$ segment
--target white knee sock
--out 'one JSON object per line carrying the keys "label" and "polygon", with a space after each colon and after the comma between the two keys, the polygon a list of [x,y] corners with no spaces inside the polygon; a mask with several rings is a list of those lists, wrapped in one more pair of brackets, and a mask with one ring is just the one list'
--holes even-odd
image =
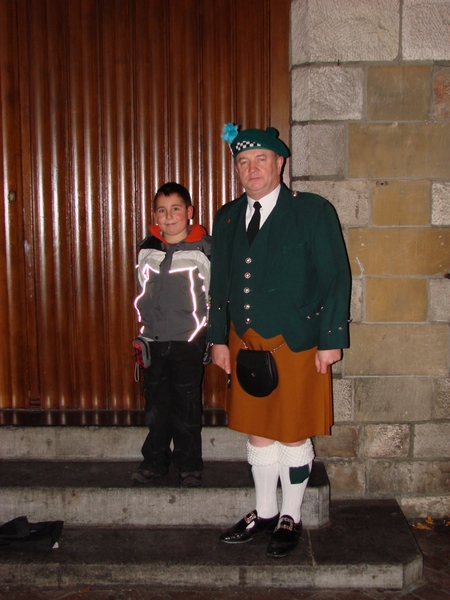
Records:
{"label": "white knee sock", "polygon": [[299,523],[301,519],[301,508],[305,491],[306,489],[314,458],[314,452],[311,440],[309,438],[302,446],[287,446],[279,443],[280,476],[282,488],[282,502],[281,515],[288,515],[292,517],[295,523]]}
{"label": "white knee sock", "polygon": [[278,444],[274,443],[268,446],[262,447],[256,447],[247,442],[247,459],[252,468],[252,473],[255,485],[256,505],[257,516],[264,519],[274,517],[278,512],[277,491],[277,487],[279,475],[278,452]]}

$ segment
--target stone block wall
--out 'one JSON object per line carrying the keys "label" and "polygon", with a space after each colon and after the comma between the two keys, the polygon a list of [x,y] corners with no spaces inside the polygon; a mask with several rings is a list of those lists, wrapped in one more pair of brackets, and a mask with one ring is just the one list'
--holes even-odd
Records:
{"label": "stone block wall", "polygon": [[334,425],[331,437],[315,438],[316,453],[327,465],[333,498],[396,497],[408,517],[431,515],[438,517],[450,516],[450,376],[449,369],[450,267],[450,0],[291,0],[291,72],[292,108],[291,139],[291,187],[321,194],[334,203],[343,227],[353,276],[351,342],[342,362],[334,368]]}

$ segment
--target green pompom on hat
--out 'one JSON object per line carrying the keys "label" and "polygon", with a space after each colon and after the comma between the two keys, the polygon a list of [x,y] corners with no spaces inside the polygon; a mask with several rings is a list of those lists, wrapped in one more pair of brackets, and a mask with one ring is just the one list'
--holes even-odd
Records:
{"label": "green pompom on hat", "polygon": [[271,150],[280,156],[287,158],[290,156],[290,152],[287,146],[279,139],[277,130],[272,127],[268,127],[265,131],[258,129],[247,129],[237,134],[231,144],[231,148],[233,156],[237,156],[241,152],[247,150],[253,150],[258,148]]}

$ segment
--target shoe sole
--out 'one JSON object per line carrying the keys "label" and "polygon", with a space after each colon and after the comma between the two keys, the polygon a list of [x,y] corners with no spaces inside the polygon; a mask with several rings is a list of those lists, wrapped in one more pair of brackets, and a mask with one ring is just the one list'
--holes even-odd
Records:
{"label": "shoe sole", "polygon": [[135,473],[131,476],[131,480],[135,483],[147,484],[152,482],[162,477],[164,475],[154,474],[150,477],[146,477],[140,473]]}
{"label": "shoe sole", "polygon": [[181,487],[190,488],[200,487],[202,484],[202,480],[194,477],[188,477],[184,479],[182,479],[180,483]]}
{"label": "shoe sole", "polygon": [[247,543],[251,541],[256,537],[264,534],[267,535],[272,535],[273,531],[268,530],[270,531],[262,531],[257,533],[252,536],[242,540],[224,540],[220,538],[219,539],[222,543],[233,544],[240,544]]}
{"label": "shoe sole", "polygon": [[223,543],[234,545],[237,545],[250,542],[255,536],[251,537],[244,540],[222,540],[220,537],[219,540]]}

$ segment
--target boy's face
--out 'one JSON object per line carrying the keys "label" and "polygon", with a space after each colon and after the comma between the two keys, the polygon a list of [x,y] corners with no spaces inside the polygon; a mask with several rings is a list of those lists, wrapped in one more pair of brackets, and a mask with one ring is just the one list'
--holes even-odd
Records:
{"label": "boy's face", "polygon": [[174,244],[179,242],[186,238],[188,234],[188,221],[192,218],[194,210],[192,206],[186,207],[185,203],[181,197],[177,194],[172,194],[169,196],[162,195],[158,196],[154,213],[155,222],[160,228],[164,235],[164,239],[170,244]]}

